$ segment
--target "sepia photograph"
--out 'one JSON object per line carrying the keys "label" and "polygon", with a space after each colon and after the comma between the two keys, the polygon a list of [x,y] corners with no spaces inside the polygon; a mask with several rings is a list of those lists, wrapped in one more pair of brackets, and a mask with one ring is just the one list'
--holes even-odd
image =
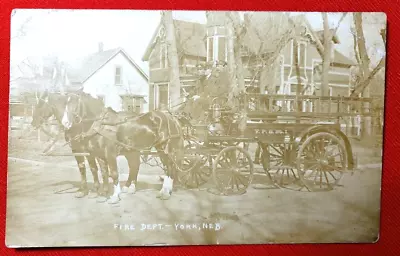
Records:
{"label": "sepia photograph", "polygon": [[374,243],[379,241],[384,118],[387,15],[376,12],[312,12],[132,10],[15,9],[11,14],[6,242],[8,248],[43,247],[141,246],[321,243]]}

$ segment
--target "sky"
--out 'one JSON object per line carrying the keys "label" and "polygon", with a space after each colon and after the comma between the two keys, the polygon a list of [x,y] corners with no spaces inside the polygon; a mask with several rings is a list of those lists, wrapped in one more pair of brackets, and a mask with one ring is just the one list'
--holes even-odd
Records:
{"label": "sky", "polygon": [[[104,49],[123,47],[133,59],[147,72],[148,64],[140,61],[152,36],[160,21],[160,11],[120,10],[59,10],[55,11],[34,9],[17,9],[14,14],[11,23],[11,63],[18,63],[28,57],[37,57],[51,55],[57,55],[61,60],[70,61],[97,51],[99,42],[104,43]],[[350,32],[350,26],[353,22],[351,13],[341,24],[338,32],[341,42],[338,50],[348,56],[352,56],[351,50],[352,46],[352,38]],[[182,20],[206,23],[205,11],[173,11],[173,17]],[[314,29],[322,29],[322,22],[321,13],[306,13],[307,17]],[[367,43],[374,45],[373,41],[379,38],[379,30],[372,26],[366,31],[366,37],[371,39]],[[32,18],[25,26],[25,36],[18,38],[14,38],[20,27],[28,18]],[[342,14],[328,14],[331,27],[335,27]],[[374,52],[384,52],[383,44],[372,48]],[[291,13],[292,16],[300,13]]]}

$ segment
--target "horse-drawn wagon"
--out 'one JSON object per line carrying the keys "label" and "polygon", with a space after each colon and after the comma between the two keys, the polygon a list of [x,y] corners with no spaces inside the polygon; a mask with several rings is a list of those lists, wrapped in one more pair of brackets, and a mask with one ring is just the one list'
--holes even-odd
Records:
{"label": "horse-drawn wagon", "polygon": [[[371,99],[361,98],[275,95],[245,94],[238,98],[236,104],[228,104],[227,98],[217,96],[211,103],[205,120],[201,123],[185,125],[185,131],[190,131],[186,136],[185,158],[190,168],[182,169],[180,182],[190,187],[197,187],[206,182],[211,176],[217,188],[224,195],[243,193],[252,182],[254,174],[254,163],[249,148],[255,144],[261,149],[261,163],[265,173],[275,186],[302,189],[310,191],[323,190],[330,190],[339,182],[344,173],[356,169],[356,161],[350,140],[341,129],[344,123],[349,123],[356,116],[361,115],[365,116],[372,115],[369,109],[365,109],[366,103],[370,103]],[[291,105],[297,111],[289,111]]]}
{"label": "horse-drawn wagon", "polygon": [[[97,132],[103,138],[97,155],[102,155],[103,145],[108,147],[118,145],[128,151],[133,150],[147,156],[152,155],[161,158],[162,166],[166,167],[167,176],[174,170],[178,183],[188,188],[199,187],[212,178],[216,187],[222,195],[243,194],[252,182],[255,172],[255,164],[251,156],[253,146],[257,146],[256,155],[261,151],[261,164],[266,175],[277,187],[294,187],[311,191],[332,189],[346,172],[354,170],[356,162],[350,141],[341,128],[342,123],[360,115],[367,116],[372,114],[367,107],[371,100],[363,98],[273,95],[266,95],[245,93],[231,100],[226,97],[215,97],[209,105],[204,118],[194,123],[176,113],[169,115],[158,112],[135,115],[115,123],[111,133]],[[90,129],[91,123],[105,117],[100,115],[101,109],[90,109],[90,96],[76,95],[75,105],[68,108],[76,111],[69,113],[78,121],[77,126],[85,124],[86,130]],[[131,156],[130,174],[126,186],[135,185],[138,169],[136,156]],[[55,100],[53,105],[46,99],[41,109],[60,109],[59,113],[53,113],[60,120],[66,103],[60,104],[61,100]],[[87,145],[82,147],[76,141],[77,149],[72,153],[75,157],[90,154],[81,150],[91,148]],[[180,139],[183,139],[183,158],[175,158],[174,154],[179,151]],[[114,170],[114,185],[118,186],[118,177]],[[72,140],[81,139],[83,135],[79,132]],[[43,116],[39,116],[35,120],[43,120]],[[140,140],[143,145],[140,149],[138,146]],[[114,151],[110,156],[113,160],[115,153]],[[99,141],[93,141],[91,147]],[[47,111],[48,117],[53,112]],[[128,136],[136,136],[133,140]],[[177,116],[180,122],[173,118]],[[120,137],[115,131],[120,131]],[[115,161],[108,158],[108,162]],[[170,132],[174,129],[176,134]],[[99,107],[102,103],[96,103]]]}

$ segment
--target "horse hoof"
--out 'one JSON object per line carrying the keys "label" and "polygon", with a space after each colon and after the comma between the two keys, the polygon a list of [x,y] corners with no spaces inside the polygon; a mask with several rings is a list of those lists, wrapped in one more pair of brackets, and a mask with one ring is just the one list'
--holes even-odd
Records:
{"label": "horse hoof", "polygon": [[82,198],[84,197],[89,193],[85,192],[79,191],[79,192],[75,194],[75,198]]}
{"label": "horse hoof", "polygon": [[113,196],[115,197],[112,197],[109,199],[107,201],[108,204],[117,204],[120,200],[118,196]]}
{"label": "horse hoof", "polygon": [[128,187],[124,186],[123,186],[121,190],[121,193],[128,193],[129,189]]}
{"label": "horse hoof", "polygon": [[90,199],[94,199],[98,197],[98,194],[94,192],[90,192],[92,193],[89,193],[88,198]]}
{"label": "horse hoof", "polygon": [[128,189],[128,192],[126,193],[131,194],[135,194],[136,192],[136,187],[133,183]]}
{"label": "horse hoof", "polygon": [[159,198],[162,200],[166,200],[170,199],[171,195],[169,194],[161,194],[163,195]]}
{"label": "horse hoof", "polygon": [[157,195],[156,197],[162,200],[167,200],[171,197],[171,193],[165,192],[164,191],[162,192],[160,191]]}
{"label": "horse hoof", "polygon": [[98,197],[96,201],[96,202],[101,203],[103,203],[107,201],[107,198],[105,197]]}

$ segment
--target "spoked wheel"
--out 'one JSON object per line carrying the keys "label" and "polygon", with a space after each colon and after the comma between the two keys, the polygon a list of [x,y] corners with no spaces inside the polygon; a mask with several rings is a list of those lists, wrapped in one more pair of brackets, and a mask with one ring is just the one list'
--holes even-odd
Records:
{"label": "spoked wheel", "polygon": [[322,191],[331,190],[338,184],[347,168],[347,153],[341,139],[329,133],[325,133],[317,133],[312,135],[306,139],[299,149],[297,157],[297,166],[300,178],[306,188],[310,191]]}
{"label": "spoked wheel", "polygon": [[235,142],[234,145],[240,147],[244,148],[247,152],[249,149],[250,144],[246,142]]}
{"label": "spoked wheel", "polygon": [[299,176],[297,173],[296,162],[296,147],[291,143],[283,143],[279,144],[270,144],[264,147],[261,155],[261,159],[263,168],[267,175],[276,186],[283,188],[291,189],[296,190],[300,190],[302,186],[299,184],[301,184]]}
{"label": "spoked wheel", "polygon": [[188,188],[197,188],[206,183],[209,179],[211,175],[212,170],[211,169],[211,161],[209,155],[201,154],[199,149],[196,153],[193,151],[197,151],[191,143],[185,147],[185,151],[189,151],[185,155],[182,166],[179,171],[178,174],[179,183]]}
{"label": "spoked wheel", "polygon": [[246,150],[241,147],[233,146],[222,149],[215,159],[213,166],[213,178],[218,190],[219,190],[222,195],[234,195],[241,194],[245,193],[248,187],[251,183],[253,178],[254,169],[253,162],[250,155]]}

